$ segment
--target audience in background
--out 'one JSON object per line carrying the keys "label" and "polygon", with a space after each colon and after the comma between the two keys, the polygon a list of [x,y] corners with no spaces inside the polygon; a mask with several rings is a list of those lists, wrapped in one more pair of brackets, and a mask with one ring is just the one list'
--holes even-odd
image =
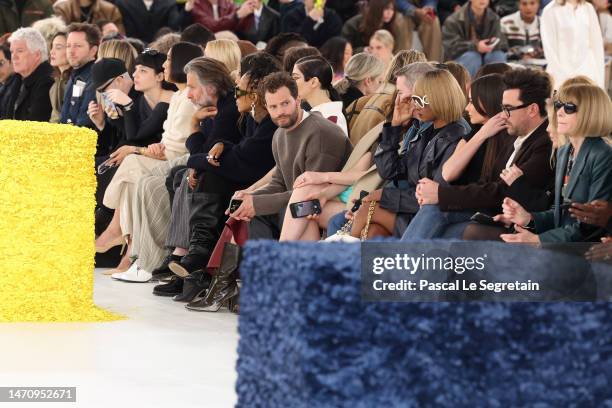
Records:
{"label": "audience in background", "polygon": [[280,14],[276,11],[265,4],[263,0],[248,0],[247,3],[251,1],[253,5],[253,13],[247,17],[247,22],[244,28],[240,32],[236,33],[242,38],[249,41],[254,44],[265,43],[280,32]]}
{"label": "audience in background", "polygon": [[[364,53],[359,53],[350,58],[346,67],[345,78],[335,85],[335,88],[342,100],[345,111],[353,102],[361,97],[374,94],[382,84],[384,80],[385,65],[375,56]],[[347,119],[353,116],[350,111],[346,111]],[[356,109],[355,104],[352,108]]]}
{"label": "audience in background", "polygon": [[554,85],[556,89],[567,79],[577,75],[585,75],[591,78],[604,89],[604,46],[598,18],[593,6],[584,0],[553,0],[543,11],[541,21],[541,30],[542,42],[547,63],[546,71],[554,78]]}
{"label": "audience in background", "polygon": [[121,13],[117,7],[111,2],[103,0],[64,0],[56,1],[53,5],[54,13],[62,18],[66,24],[77,23],[85,23],[94,24],[100,20],[106,20],[115,24],[121,34],[125,34]]}
{"label": "audience in background", "polygon": [[320,49],[320,53],[331,65],[334,71],[334,78],[333,82],[335,83],[341,80],[345,74],[345,67],[349,60],[353,54],[353,49],[351,44],[345,38],[337,36],[339,37],[333,37],[326,41]]}
{"label": "audience in background", "polygon": [[341,19],[335,11],[327,7],[320,8],[315,6],[315,0],[304,0],[303,5],[296,1],[294,3],[298,5],[281,18],[281,32],[295,32],[301,34],[306,41],[312,46],[316,47],[320,47],[332,38],[340,35],[343,23]]}
{"label": "audience in background", "polygon": [[29,27],[36,21],[53,15],[52,0],[39,0],[37,1],[6,1],[0,2],[0,27],[0,36],[7,33],[11,33],[22,27]]}
{"label": "audience in background", "polygon": [[248,21],[247,17],[253,14],[255,10],[255,4],[259,2],[255,0],[247,0],[239,7],[231,0],[188,0],[185,5],[185,11],[190,14],[194,22],[202,25],[214,33],[226,30],[236,32],[244,31],[247,27]]}
{"label": "audience in background", "polygon": [[168,27],[176,32],[181,28],[182,18],[174,0],[155,0],[151,1],[139,0],[115,0],[114,3],[120,11],[125,28],[125,34],[129,37],[134,37],[148,43],[152,41],[155,33],[162,27]]}
{"label": "audience in background", "polygon": [[455,61],[465,66],[473,78],[480,67],[487,64],[506,61],[507,41],[501,30],[499,16],[489,8],[489,0],[470,0],[444,22],[442,29],[442,37],[444,46],[445,58]]}
{"label": "audience in background", "polygon": [[512,14],[506,16],[501,19],[501,30],[508,42],[508,60],[518,60],[530,58],[541,58],[544,56],[540,36],[540,19],[538,12],[540,4],[540,0],[519,0],[519,10]]}
{"label": "audience in background", "polygon": [[375,56],[384,63],[385,67],[389,65],[393,57],[393,51],[395,42],[392,35],[386,30],[377,30],[372,36],[369,41],[369,45],[365,50]]}

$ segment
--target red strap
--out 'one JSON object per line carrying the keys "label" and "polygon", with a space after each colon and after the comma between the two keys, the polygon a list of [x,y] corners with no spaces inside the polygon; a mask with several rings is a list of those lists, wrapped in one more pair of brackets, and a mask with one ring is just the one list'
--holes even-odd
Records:
{"label": "red strap", "polygon": [[229,217],[225,224],[225,226],[218,241],[214,248],[208,263],[207,266],[209,273],[214,273],[215,269],[219,268],[224,248],[226,243],[231,242],[232,237],[238,246],[243,246],[248,237],[248,230],[246,222],[240,221]]}

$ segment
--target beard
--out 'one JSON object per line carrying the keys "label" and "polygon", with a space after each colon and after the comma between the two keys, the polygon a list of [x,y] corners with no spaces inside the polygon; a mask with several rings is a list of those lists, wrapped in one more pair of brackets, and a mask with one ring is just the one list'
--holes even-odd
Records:
{"label": "beard", "polygon": [[299,112],[297,109],[290,115],[281,115],[276,117],[272,119],[275,124],[280,128],[287,129],[287,128],[291,128],[296,124],[298,119]]}

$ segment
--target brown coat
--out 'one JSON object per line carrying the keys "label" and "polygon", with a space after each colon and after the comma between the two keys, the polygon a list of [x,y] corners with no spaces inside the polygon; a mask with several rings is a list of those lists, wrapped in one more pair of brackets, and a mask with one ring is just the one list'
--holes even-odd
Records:
{"label": "brown coat", "polygon": [[58,0],[53,6],[54,12],[64,20],[68,24],[75,22],[85,22],[93,24],[100,20],[107,20],[113,22],[119,29],[122,34],[126,34],[122,20],[122,17],[118,8],[113,4],[104,0],[94,0],[92,4],[92,9],[89,18],[85,21],[82,19],[80,6],[78,0]]}
{"label": "brown coat", "polygon": [[374,127],[381,122],[386,120],[388,115],[392,113],[394,101],[395,86],[391,84],[387,84],[376,93],[372,95],[363,96],[352,103],[346,110],[349,121],[348,123],[350,140],[353,146],[356,146],[360,139]]}

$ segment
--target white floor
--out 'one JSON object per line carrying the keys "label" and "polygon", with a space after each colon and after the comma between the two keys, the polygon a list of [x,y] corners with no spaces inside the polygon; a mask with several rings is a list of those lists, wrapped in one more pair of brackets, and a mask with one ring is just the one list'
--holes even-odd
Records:
{"label": "white floor", "polygon": [[[77,386],[77,403],[53,403],[52,406],[121,408],[126,407],[199,407],[233,407],[236,401],[235,387],[238,334],[237,329],[237,317],[224,309],[216,313],[187,312],[183,303],[175,302],[171,299],[152,295],[153,283],[142,284],[118,282],[96,270],[94,298],[97,305],[128,316],[127,320],[105,323],[76,323],[36,324],[26,323],[0,324],[0,386]],[[40,407],[40,403],[0,403],[0,406]]]}

